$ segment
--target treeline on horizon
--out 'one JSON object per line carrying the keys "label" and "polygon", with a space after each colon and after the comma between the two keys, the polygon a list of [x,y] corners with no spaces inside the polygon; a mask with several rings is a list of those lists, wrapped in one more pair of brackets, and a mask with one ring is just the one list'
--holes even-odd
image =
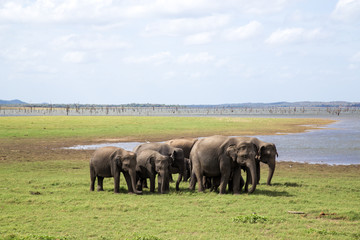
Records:
{"label": "treeline on horizon", "polygon": [[315,102],[311,101],[293,102],[285,102],[263,103],[246,103],[224,104],[197,104],[187,105],[163,104],[141,103],[117,104],[62,104],[36,103],[32,104],[20,101],[21,100],[0,100],[0,106],[19,107],[33,107],[56,108],[74,108],[109,107],[128,107],[132,108],[147,107],[161,107],[194,108],[260,108],[283,107],[360,107],[360,102],[333,101],[331,102]]}

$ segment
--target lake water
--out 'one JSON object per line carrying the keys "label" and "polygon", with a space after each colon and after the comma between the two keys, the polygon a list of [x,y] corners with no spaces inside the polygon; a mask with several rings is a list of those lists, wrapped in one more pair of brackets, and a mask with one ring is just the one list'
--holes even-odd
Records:
{"label": "lake water", "polygon": [[[302,162],[316,164],[346,165],[355,164],[360,164],[360,120],[357,116],[352,117],[336,118],[337,122],[327,126],[327,128],[297,134],[256,136],[263,141],[275,143],[279,154],[278,161],[285,161]],[[138,142],[121,142],[117,143],[109,143],[90,145],[84,145],[71,147],[68,149],[83,149],[90,150],[105,146],[117,146],[131,151],[135,147],[142,143]]]}

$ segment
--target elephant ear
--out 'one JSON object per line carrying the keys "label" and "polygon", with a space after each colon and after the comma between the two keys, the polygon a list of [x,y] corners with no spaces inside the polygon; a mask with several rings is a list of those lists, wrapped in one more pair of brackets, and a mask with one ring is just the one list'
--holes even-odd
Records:
{"label": "elephant ear", "polygon": [[169,161],[169,165],[171,165],[175,162],[176,156],[176,152],[174,149],[173,153],[169,154],[168,153]]}
{"label": "elephant ear", "polygon": [[152,166],[156,165],[155,164],[155,156],[152,154],[147,158],[146,163],[150,164]]}
{"label": "elephant ear", "polygon": [[262,152],[265,148],[265,145],[260,145],[258,149],[257,156],[260,161],[261,158]]}
{"label": "elephant ear", "polygon": [[171,156],[175,162],[176,159],[180,159],[183,158],[183,150],[179,148],[175,148],[172,153]]}
{"label": "elephant ear", "polygon": [[120,155],[118,150],[116,150],[111,154],[110,159],[116,163],[116,165],[117,165],[121,167],[122,164]]}
{"label": "elephant ear", "polygon": [[226,155],[230,157],[234,162],[236,162],[237,156],[237,150],[236,145],[231,145],[227,147],[226,151]]}

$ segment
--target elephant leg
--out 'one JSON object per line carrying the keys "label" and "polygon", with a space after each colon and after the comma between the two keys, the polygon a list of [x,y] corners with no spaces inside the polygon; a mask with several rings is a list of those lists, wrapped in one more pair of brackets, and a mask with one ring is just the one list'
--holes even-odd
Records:
{"label": "elephant leg", "polygon": [[90,191],[94,191],[94,187],[96,178],[96,175],[93,169],[90,167],[90,176],[91,182],[90,187]]}
{"label": "elephant leg", "polygon": [[161,193],[162,185],[162,176],[158,175],[158,179],[157,177],[158,181],[158,193]]}
{"label": "elephant leg", "polygon": [[154,193],[155,191],[155,175],[150,175],[150,192]]}
{"label": "elephant leg", "polygon": [[114,178],[114,193],[119,193],[120,177],[120,173],[115,173]]}
{"label": "elephant leg", "polygon": [[203,174],[198,170],[199,171],[195,171],[195,179],[197,179],[198,185],[198,192],[203,192],[204,190],[203,178]]}
{"label": "elephant leg", "polygon": [[248,186],[251,181],[251,176],[250,171],[247,167],[246,170],[246,175],[245,190],[244,190],[247,194],[248,192]]}
{"label": "elephant leg", "polygon": [[[170,183],[168,179],[169,179],[169,175],[166,179],[165,177],[163,182],[164,184],[164,191],[165,191],[169,192],[170,190]],[[177,191],[179,191],[178,188]]]}
{"label": "elephant leg", "polygon": [[142,180],[142,184],[143,188],[148,188],[147,181],[147,179],[145,178],[143,179]]}
{"label": "elephant leg", "polygon": [[203,176],[203,181],[205,190],[206,189],[211,189],[212,185],[211,181],[211,177],[209,177]]}
{"label": "elephant leg", "polygon": [[211,186],[212,184],[211,188],[211,191],[217,191],[219,187],[220,183],[220,177],[214,177],[212,178],[212,182]]}
{"label": "elephant leg", "polygon": [[189,187],[190,190],[195,190],[196,182],[197,181],[196,178],[195,173],[192,173],[190,178]]}
{"label": "elephant leg", "polygon": [[171,172],[169,175],[169,182],[174,182]]}
{"label": "elephant leg", "polygon": [[220,195],[221,194],[225,194],[226,192],[226,187],[228,183],[230,178],[230,174],[229,173],[225,173],[221,175],[219,190]]}
{"label": "elephant leg", "polygon": [[240,174],[240,185],[239,189],[240,187],[240,192],[241,192],[243,187],[244,187],[245,182],[242,176]]}
{"label": "elephant leg", "polygon": [[231,192],[233,191],[233,178],[230,178],[228,184],[228,191]]}
{"label": "elephant leg", "polygon": [[259,184],[260,178],[260,161],[256,161],[256,166],[257,180],[257,184]]}
{"label": "elephant leg", "polygon": [[139,191],[142,191],[143,187],[142,183],[142,179],[140,178],[138,178],[137,181],[136,189]]}
{"label": "elephant leg", "polygon": [[[183,175],[179,173],[178,178],[176,184],[176,191],[179,191],[179,185],[183,177]],[[171,174],[170,175],[171,177]]]}
{"label": "elephant leg", "polygon": [[98,191],[104,191],[103,186],[103,181],[104,177],[97,176],[98,180],[97,192]]}
{"label": "elephant leg", "polygon": [[235,170],[234,168],[233,177],[233,181],[232,179],[233,185],[233,192],[234,194],[238,194],[240,193],[241,177],[241,170],[240,168],[236,168]]}

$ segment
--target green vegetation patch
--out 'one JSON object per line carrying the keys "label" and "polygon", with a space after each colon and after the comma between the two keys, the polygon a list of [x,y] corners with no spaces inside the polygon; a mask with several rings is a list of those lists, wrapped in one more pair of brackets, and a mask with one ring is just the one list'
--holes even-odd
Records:
{"label": "green vegetation patch", "polygon": [[29,117],[0,117],[0,139],[53,138],[94,138],[128,138],[145,140],[149,140],[155,138],[163,140],[170,137],[185,137],[189,136],[193,137],[206,136],[217,134],[228,135],[239,135],[268,134],[301,132],[307,129],[315,128],[333,122],[332,120],[321,119],[273,118],[250,118],[228,117],[145,117],[123,116],[33,116]]}
{"label": "green vegetation patch", "polygon": [[[120,194],[113,194],[114,184],[112,178],[104,179],[104,192],[89,192],[90,182],[88,160],[70,159],[28,162],[0,163],[0,210],[0,239],[257,239],[330,239],[359,239],[360,235],[359,227],[360,190],[359,167],[351,166],[321,166],[321,172],[316,165],[294,164],[290,168],[289,164],[279,162],[273,180],[273,186],[266,186],[267,168],[262,168],[261,180],[254,194],[244,194],[236,195],[228,194],[220,195],[214,192],[199,193],[188,189],[189,182],[182,182],[180,186],[181,192],[176,192],[175,183],[171,183],[170,194],[151,194],[147,188],[142,195],[128,194],[125,180],[121,174],[120,187]],[[300,211],[305,214],[290,214],[289,211]]]}
{"label": "green vegetation patch", "polygon": [[263,223],[269,220],[267,219],[269,218],[256,214],[257,213],[253,213],[249,215],[241,215],[233,218],[232,221],[235,222],[255,224],[256,223]]}

